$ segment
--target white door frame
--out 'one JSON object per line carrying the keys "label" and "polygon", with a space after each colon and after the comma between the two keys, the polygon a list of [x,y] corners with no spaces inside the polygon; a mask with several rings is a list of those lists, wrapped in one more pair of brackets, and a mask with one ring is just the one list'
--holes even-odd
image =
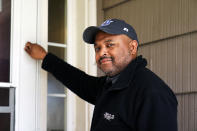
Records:
{"label": "white door frame", "polygon": [[[46,131],[47,125],[47,76],[46,72],[41,69],[41,61],[36,61],[29,57],[24,51],[24,44],[28,41],[41,44],[47,50],[48,36],[48,0],[12,0],[11,41],[11,83],[6,86],[11,86],[15,87],[16,91],[15,102],[16,102],[15,109],[15,131]],[[67,0],[68,10],[68,31],[67,31],[69,35],[67,43],[68,43],[68,62],[75,65],[77,60],[75,56],[77,50],[76,49],[77,45],[76,40],[77,36],[77,32],[72,32],[77,29],[75,29],[77,23],[75,17],[81,13],[76,9],[77,0]],[[75,131],[76,123],[76,108],[75,104],[76,99],[75,95],[68,91],[67,98],[67,131]],[[85,8],[87,8],[84,19],[85,23],[84,27],[91,25],[96,25],[96,0],[85,0]],[[96,69],[94,62],[94,57],[88,54],[93,52],[92,48],[84,44],[86,51],[85,59],[86,63],[86,67],[85,71],[93,75],[96,75]],[[90,123],[91,115],[89,115],[90,110],[92,113],[92,107],[86,104],[86,123]],[[88,130],[89,124],[86,125],[86,130]]]}
{"label": "white door frame", "polygon": [[16,87],[15,102],[15,131],[46,131],[46,108],[47,100],[46,102],[47,95],[46,72],[42,71],[40,67],[41,66],[41,62],[31,59],[24,51],[24,46],[27,41],[32,41],[30,42],[38,43],[45,47],[47,43],[47,10],[48,0],[12,0],[12,12],[11,33],[11,59],[11,86]]}

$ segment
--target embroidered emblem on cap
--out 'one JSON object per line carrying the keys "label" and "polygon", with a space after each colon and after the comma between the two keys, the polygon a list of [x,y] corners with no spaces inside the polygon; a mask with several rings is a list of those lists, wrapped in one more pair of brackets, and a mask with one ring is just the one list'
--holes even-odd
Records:
{"label": "embroidered emblem on cap", "polygon": [[129,31],[128,28],[125,27],[123,30],[127,32]]}
{"label": "embroidered emblem on cap", "polygon": [[110,25],[113,21],[110,19],[108,20],[107,20],[100,25],[102,26],[106,26]]}
{"label": "embroidered emblem on cap", "polygon": [[104,118],[107,119],[109,121],[113,120],[115,117],[115,116],[106,112],[105,111]]}

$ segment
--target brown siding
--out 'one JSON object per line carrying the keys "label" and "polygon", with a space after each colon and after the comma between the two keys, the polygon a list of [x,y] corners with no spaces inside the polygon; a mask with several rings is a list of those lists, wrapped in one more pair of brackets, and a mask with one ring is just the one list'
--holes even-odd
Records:
{"label": "brown siding", "polygon": [[139,49],[139,54],[143,54],[143,56],[147,58],[149,65],[148,67],[156,73],[169,84],[172,89],[177,93],[188,92],[192,92],[197,91],[197,82],[196,80],[197,76],[197,72],[196,68],[197,64],[197,61],[195,57],[197,56],[197,43],[196,45],[197,37],[197,32],[196,32],[170,39],[168,39],[148,44],[141,45]]}
{"label": "brown siding", "polygon": [[[174,1],[168,0],[135,0],[131,0],[123,4],[117,5],[116,7],[105,10],[104,17],[105,19],[112,18],[120,18],[125,20],[129,23],[133,25],[136,29],[139,35],[139,38],[142,44],[143,43],[150,42],[156,40],[169,37],[176,35],[181,34],[192,31],[197,30],[197,17],[195,13],[197,9],[196,10],[197,1],[195,0],[172,0]],[[102,0],[105,1],[107,0]]]}
{"label": "brown siding", "polygon": [[139,51],[139,55],[143,55],[148,61],[148,66],[151,70],[157,74],[171,87],[176,94],[177,98],[179,102],[178,111],[178,119],[179,131],[197,131],[197,1],[195,0],[129,0],[123,3],[122,0],[117,0],[112,3],[112,1],[104,0],[98,0],[98,12],[101,14],[98,14],[98,24],[100,24],[103,20],[111,18],[118,18],[123,19],[132,25],[137,31],[140,42]]}

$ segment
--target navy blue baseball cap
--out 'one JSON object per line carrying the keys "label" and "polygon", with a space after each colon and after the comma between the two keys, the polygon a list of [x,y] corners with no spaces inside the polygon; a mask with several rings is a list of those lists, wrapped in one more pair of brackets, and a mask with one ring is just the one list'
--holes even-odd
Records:
{"label": "navy blue baseball cap", "polygon": [[93,44],[94,44],[96,35],[99,31],[102,31],[109,34],[114,34],[118,35],[120,34],[124,34],[131,38],[132,40],[136,40],[138,43],[139,44],[138,38],[135,30],[132,26],[126,23],[125,21],[117,19],[108,19],[99,26],[91,26],[85,29],[85,31],[83,33],[83,39],[86,43]]}

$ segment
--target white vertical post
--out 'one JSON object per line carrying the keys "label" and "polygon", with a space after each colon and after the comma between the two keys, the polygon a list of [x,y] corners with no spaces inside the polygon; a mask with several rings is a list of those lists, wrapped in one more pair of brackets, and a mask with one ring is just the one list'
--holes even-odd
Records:
{"label": "white vertical post", "polygon": [[[96,14],[97,10],[97,1],[95,0],[85,0],[85,7],[86,5],[85,10],[86,8],[85,14],[86,18],[85,16],[85,27],[92,26],[96,26],[97,24],[97,12]],[[96,64],[95,59],[95,52],[93,46],[93,45],[84,44],[85,46],[85,59],[86,63],[85,68],[86,66],[86,72],[89,74],[96,76],[97,74],[97,68],[95,62]],[[90,126],[92,118],[94,106],[89,104],[86,101],[86,131],[90,130]]]}
{"label": "white vertical post", "polygon": [[[36,93],[36,89],[38,88],[36,84],[37,82],[37,77],[36,79],[37,74],[36,69],[36,61],[31,59],[24,51],[24,46],[27,41],[36,42],[37,38],[36,36],[37,32],[37,1],[33,0],[22,0],[21,3],[21,15],[20,30],[21,32],[19,38],[20,36],[20,42],[18,46],[20,47],[20,54],[18,54],[20,58],[19,75],[19,82],[18,86],[16,90],[16,103],[17,107],[16,109],[17,113],[16,118],[16,127],[17,127],[16,131],[36,130],[36,99],[35,101]],[[15,37],[15,34],[13,34],[13,37]]]}
{"label": "white vertical post", "polygon": [[[47,73],[43,70],[41,68],[41,62],[39,61],[36,66],[37,74],[37,83],[36,88],[37,86],[36,93],[36,99],[35,97],[36,103],[36,126],[36,131],[47,131]],[[41,45],[46,49],[47,49],[48,37],[48,0],[38,0],[38,7],[37,32],[37,43]]]}
{"label": "white vertical post", "polygon": [[27,55],[24,50],[24,46],[27,41],[33,42],[41,44],[46,48],[47,42],[47,38],[48,32],[47,34],[48,8],[48,0],[41,0],[43,1],[35,0],[12,0],[11,33],[11,86],[16,87],[15,108],[15,131],[46,131],[46,125],[47,117],[46,115],[47,111],[46,106],[47,108],[47,102],[46,97],[47,99],[46,80],[46,73],[40,69],[41,63],[34,60]]}
{"label": "white vertical post", "polygon": [[[16,86],[15,115],[15,131],[41,131],[46,130],[46,125],[42,118],[45,117],[44,119],[46,120],[46,106],[41,104],[46,103],[46,100],[44,98],[45,95],[43,89],[40,85],[45,85],[39,82],[43,79],[41,78],[46,79],[46,77],[40,77],[40,64],[31,58],[26,54],[24,50],[24,46],[27,41],[36,42],[44,42],[40,39],[44,38],[48,38],[45,36],[41,36],[42,33],[47,34],[43,29],[39,34],[40,25],[38,25],[38,1],[36,0],[12,0],[12,12],[11,33],[12,31],[11,38],[11,49],[12,47],[11,54],[12,58],[11,61],[12,85]],[[45,19],[45,16],[43,14],[42,19]],[[43,98],[42,102],[39,100]],[[40,126],[38,123],[41,122]],[[44,128],[41,127],[41,123],[42,125]],[[39,7],[40,9],[44,8]],[[47,0],[43,0],[43,2]]]}
{"label": "white vertical post", "polygon": [[[67,62],[75,66],[76,66],[77,62],[76,53],[77,55],[76,51],[77,41],[76,43],[77,38],[76,31],[77,33],[76,24],[76,12],[77,14],[76,4],[77,0],[68,0],[67,3],[67,32],[68,36],[67,43]],[[67,90],[67,131],[75,131],[76,127],[76,100],[75,96],[71,91]]]}
{"label": "white vertical post", "polygon": [[[84,15],[83,12],[79,12],[76,7],[79,6],[80,2],[76,0],[68,0],[67,6],[68,4],[67,11],[68,15],[67,16],[67,31],[68,37],[67,44],[67,61],[74,66],[78,65],[77,64],[77,55],[79,54],[77,51],[77,41],[82,38],[82,34],[81,33],[79,37],[79,29],[76,29],[77,25],[79,22],[76,17],[80,15]],[[75,131],[76,129],[77,124],[76,115],[76,98],[74,94],[68,90],[67,95],[67,130],[70,131]],[[96,25],[96,1],[94,0],[85,0],[85,7],[81,7],[85,9],[85,15],[84,19],[81,20],[86,22],[85,23],[84,27],[91,25]],[[92,46],[87,46],[89,45],[84,44],[85,49],[86,50],[81,52],[85,52],[85,59],[84,57],[85,63],[85,70],[88,74],[95,75],[96,75],[96,71],[95,58],[93,54],[94,54],[94,50]],[[86,122],[85,129],[87,131],[89,130],[90,124],[92,117],[93,106],[90,106],[87,102],[85,105],[85,112],[82,112],[86,114],[85,117]],[[81,25],[80,28],[81,30]]]}

